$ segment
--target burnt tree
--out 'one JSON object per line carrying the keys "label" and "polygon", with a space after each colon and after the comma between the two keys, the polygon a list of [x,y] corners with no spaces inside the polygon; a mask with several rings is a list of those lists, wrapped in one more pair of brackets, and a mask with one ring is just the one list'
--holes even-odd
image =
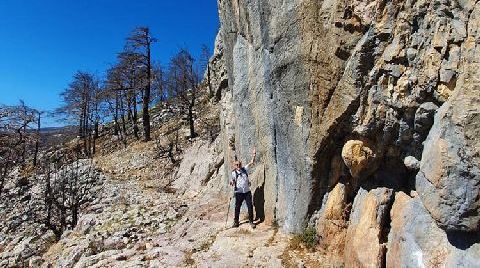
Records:
{"label": "burnt tree", "polygon": [[143,87],[142,96],[142,120],[144,131],[144,141],[148,141],[151,140],[150,119],[149,106],[151,99],[152,70],[151,57],[151,47],[152,43],[156,42],[156,39],[152,37],[150,31],[148,27],[137,27],[131,34],[127,39],[126,49],[131,52],[136,54],[139,60],[137,67],[142,70],[146,76],[145,83]]}
{"label": "burnt tree", "polygon": [[194,111],[200,79],[199,74],[194,65],[195,60],[191,55],[189,51],[185,49],[181,49],[171,60],[169,68],[168,80],[170,96],[178,100],[186,115],[190,133],[190,137],[193,138],[197,136],[194,123],[195,123]]}

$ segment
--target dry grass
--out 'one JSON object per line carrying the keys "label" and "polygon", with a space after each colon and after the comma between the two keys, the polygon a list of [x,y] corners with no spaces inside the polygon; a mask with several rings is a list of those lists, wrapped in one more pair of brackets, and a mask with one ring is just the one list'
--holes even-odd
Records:
{"label": "dry grass", "polygon": [[316,231],[316,229],[312,227],[306,227],[303,232],[295,235],[291,238],[289,247],[294,250],[299,249],[304,249],[313,250],[318,243],[318,237]]}
{"label": "dry grass", "polygon": [[195,261],[192,257],[193,253],[192,251],[187,251],[189,252],[185,252],[184,258],[183,262],[187,265],[185,266],[193,266],[195,265]]}

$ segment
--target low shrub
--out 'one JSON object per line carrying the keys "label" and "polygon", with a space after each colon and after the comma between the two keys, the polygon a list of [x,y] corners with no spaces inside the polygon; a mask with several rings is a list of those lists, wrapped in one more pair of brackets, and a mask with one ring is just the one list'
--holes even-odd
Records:
{"label": "low shrub", "polygon": [[308,249],[312,249],[317,245],[318,241],[318,238],[315,227],[308,227],[304,229],[302,233],[298,234],[297,234],[291,239],[290,243],[290,247],[293,249],[297,249],[302,248],[302,246]]}

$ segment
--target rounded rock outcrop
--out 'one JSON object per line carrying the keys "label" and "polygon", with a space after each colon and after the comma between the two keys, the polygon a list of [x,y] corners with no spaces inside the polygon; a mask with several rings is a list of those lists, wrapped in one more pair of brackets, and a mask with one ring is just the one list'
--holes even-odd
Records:
{"label": "rounded rock outcrop", "polygon": [[376,156],[372,149],[367,146],[363,141],[357,140],[349,140],[344,144],[342,151],[342,158],[345,164],[348,168],[352,177],[358,179],[370,175],[375,169],[374,161]]}
{"label": "rounded rock outcrop", "polygon": [[420,166],[420,161],[414,157],[412,156],[408,156],[404,158],[404,162],[403,162],[405,166],[408,170],[413,170],[411,171],[419,170]]}

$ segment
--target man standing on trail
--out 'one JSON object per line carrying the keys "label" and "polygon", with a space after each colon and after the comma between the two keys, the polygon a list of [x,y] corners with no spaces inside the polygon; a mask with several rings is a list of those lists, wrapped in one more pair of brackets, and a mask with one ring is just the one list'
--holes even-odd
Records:
{"label": "man standing on trail", "polygon": [[255,224],[253,222],[253,214],[252,195],[250,189],[250,182],[248,176],[249,168],[254,164],[255,160],[256,153],[256,149],[254,147],[251,160],[246,166],[242,167],[242,163],[238,160],[234,162],[234,169],[232,172],[232,177],[230,183],[231,186],[234,186],[235,198],[235,214],[234,223],[232,227],[235,228],[239,226],[239,219],[240,209],[243,202],[245,200],[248,210],[249,221],[252,228],[255,228]]}

